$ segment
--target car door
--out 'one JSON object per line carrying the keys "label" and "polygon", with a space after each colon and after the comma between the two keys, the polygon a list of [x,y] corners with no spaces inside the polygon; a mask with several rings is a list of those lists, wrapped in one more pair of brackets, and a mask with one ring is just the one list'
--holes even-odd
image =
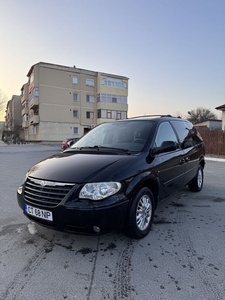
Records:
{"label": "car door", "polygon": [[181,148],[179,144],[177,136],[174,131],[170,123],[166,121],[159,125],[155,139],[155,145],[156,149],[160,149],[163,143],[168,142],[174,142],[176,146],[176,149],[157,154],[157,156],[159,163],[157,170],[160,182],[160,189],[159,194],[161,199],[166,197],[183,187],[184,181],[185,167],[184,152]]}
{"label": "car door", "polygon": [[171,122],[175,129],[178,135],[181,145],[182,148],[184,152],[185,168],[184,185],[188,184],[194,177],[196,174],[198,168],[199,162],[199,147],[201,147],[202,142],[200,138],[198,136],[196,130],[191,123],[185,120],[181,120],[179,121],[171,121]]}

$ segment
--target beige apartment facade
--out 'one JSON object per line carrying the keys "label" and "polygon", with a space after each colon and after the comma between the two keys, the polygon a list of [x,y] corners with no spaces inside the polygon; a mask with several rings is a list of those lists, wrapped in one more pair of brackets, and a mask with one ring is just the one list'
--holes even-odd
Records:
{"label": "beige apartment facade", "polygon": [[17,95],[13,95],[11,99],[7,103],[5,113],[4,134],[4,138],[6,141],[13,142],[17,142],[24,139],[24,137],[22,127],[21,108],[22,110],[21,100],[21,96]]}
{"label": "beige apartment facade", "polygon": [[127,100],[128,96],[128,79],[127,77],[92,71],[83,69],[40,62],[32,66],[27,74],[28,78],[28,82],[22,86],[21,90],[22,118],[22,124],[26,141],[47,142],[59,142],[67,138],[74,137],[80,137],[92,128],[98,124],[119,119],[126,119],[128,108]]}
{"label": "beige apartment facade", "polygon": [[21,126],[21,96],[17,95],[13,95],[11,99],[7,103],[6,109],[5,114],[6,112],[5,119],[5,124],[6,130],[7,130],[11,131],[15,129],[16,126]]}

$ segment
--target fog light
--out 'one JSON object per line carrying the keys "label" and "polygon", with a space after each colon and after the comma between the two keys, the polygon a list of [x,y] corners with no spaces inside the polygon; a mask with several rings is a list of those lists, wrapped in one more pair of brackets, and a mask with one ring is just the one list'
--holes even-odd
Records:
{"label": "fog light", "polygon": [[97,226],[93,226],[93,230],[97,233],[101,232],[100,231],[100,228]]}

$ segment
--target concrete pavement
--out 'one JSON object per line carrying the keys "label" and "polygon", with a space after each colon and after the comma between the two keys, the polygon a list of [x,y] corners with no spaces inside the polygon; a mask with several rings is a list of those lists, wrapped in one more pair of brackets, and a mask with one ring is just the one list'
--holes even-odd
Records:
{"label": "concrete pavement", "polygon": [[51,145],[43,144],[32,143],[28,144],[9,144],[9,145],[0,140],[0,152],[24,152],[43,151],[49,151],[47,150],[54,151],[62,151],[61,146],[60,144],[49,144]]}
{"label": "concrete pavement", "polygon": [[0,146],[7,146],[6,142],[5,144],[0,138]]}

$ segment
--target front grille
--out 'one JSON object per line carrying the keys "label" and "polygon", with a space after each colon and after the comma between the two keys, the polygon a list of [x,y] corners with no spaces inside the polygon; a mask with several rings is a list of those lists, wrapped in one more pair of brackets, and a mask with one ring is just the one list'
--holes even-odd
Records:
{"label": "front grille", "polygon": [[25,182],[24,196],[25,200],[30,203],[37,205],[52,207],[58,205],[71,189],[74,185],[75,184],[66,183],[54,182],[50,181],[40,180],[28,177],[26,183]]}

